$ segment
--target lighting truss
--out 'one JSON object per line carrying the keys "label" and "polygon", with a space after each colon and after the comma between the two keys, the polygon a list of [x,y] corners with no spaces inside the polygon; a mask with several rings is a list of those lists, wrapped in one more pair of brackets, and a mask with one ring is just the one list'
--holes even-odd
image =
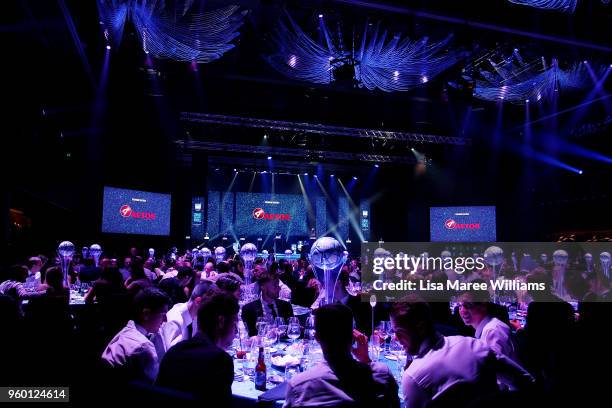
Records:
{"label": "lighting truss", "polygon": [[[548,64],[544,57],[528,62],[524,61],[517,49],[509,56],[503,56],[500,62],[495,52],[490,52],[484,57],[478,58],[478,63],[465,69],[468,73],[463,78],[475,82],[474,96],[482,100],[495,101],[503,100],[516,104],[536,103],[542,101],[551,100],[561,91],[584,89],[592,85],[592,80],[586,63],[577,63],[566,69],[560,68],[557,60],[553,58],[552,63]],[[595,73],[602,71],[601,67],[592,67]],[[449,85],[455,86],[454,82]]]}
{"label": "lighting truss", "polygon": [[375,139],[412,142],[417,143],[422,143],[456,145],[462,146],[471,144],[471,139],[459,137],[445,136],[427,134],[411,132],[393,131],[373,129],[354,128],[303,122],[294,122],[247,117],[231,116],[206,113],[181,112],[180,119],[185,122],[215,124],[230,126],[235,126],[249,128],[256,128],[294,132],[299,132],[331,136],[340,136]]}
{"label": "lighting truss", "polygon": [[414,41],[408,38],[401,38],[400,34],[391,34],[378,24],[366,23],[360,40],[353,35],[352,43],[359,42],[359,46],[344,47],[342,34],[339,29],[334,36],[328,27],[323,16],[319,16],[319,28],[322,33],[322,43],[315,41],[286,13],[286,21],[280,21],[272,40],[276,48],[276,52],[266,58],[270,65],[280,73],[292,79],[322,84],[328,84],[335,81],[335,74],[347,68],[359,86],[370,90],[377,89],[387,92],[406,91],[429,81],[458,61],[458,54],[448,48],[452,36],[438,42],[430,42],[427,37]]}
{"label": "lighting truss", "polygon": [[222,55],[234,47],[233,40],[240,35],[239,29],[243,24],[246,11],[241,11],[238,5],[231,5],[212,11],[201,13],[192,11],[194,0],[189,0],[173,2],[174,7],[168,6],[163,1],[147,0],[98,0],[98,6],[101,23],[104,27],[107,40],[117,46],[121,43],[125,22],[130,18],[136,29],[144,52],[158,58],[165,58],[183,61],[206,63],[219,59]]}
{"label": "lighting truss", "polygon": [[555,10],[568,13],[574,13],[578,0],[507,0],[512,3],[522,5],[538,8],[542,9]]}
{"label": "lighting truss", "polygon": [[249,145],[204,141],[176,140],[175,143],[184,149],[191,150],[201,150],[221,152],[245,153],[261,155],[273,155],[279,157],[285,157],[315,158],[320,161],[325,160],[355,161],[381,163],[414,164],[416,161],[413,155],[399,156],[382,155],[344,152],[297,148],[289,148]]}

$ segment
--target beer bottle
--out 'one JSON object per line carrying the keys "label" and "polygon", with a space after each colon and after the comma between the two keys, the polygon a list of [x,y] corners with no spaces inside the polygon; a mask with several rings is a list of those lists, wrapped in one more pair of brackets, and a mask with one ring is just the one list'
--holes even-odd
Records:
{"label": "beer bottle", "polygon": [[255,387],[257,390],[264,391],[266,390],[266,379],[267,381],[266,374],[266,367],[264,355],[264,348],[260,345],[259,350],[258,362],[255,368]]}

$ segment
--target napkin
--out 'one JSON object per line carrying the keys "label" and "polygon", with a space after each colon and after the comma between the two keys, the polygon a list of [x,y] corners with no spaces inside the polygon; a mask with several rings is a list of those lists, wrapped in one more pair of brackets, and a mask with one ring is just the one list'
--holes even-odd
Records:
{"label": "napkin", "polygon": [[281,400],[285,399],[287,388],[287,382],[283,382],[277,386],[265,392],[259,396],[259,400],[266,401],[274,401]]}

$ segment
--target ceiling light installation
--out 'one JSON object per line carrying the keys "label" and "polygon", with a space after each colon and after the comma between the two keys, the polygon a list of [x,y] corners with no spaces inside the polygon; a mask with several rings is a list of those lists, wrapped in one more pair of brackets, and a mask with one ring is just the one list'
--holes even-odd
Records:
{"label": "ceiling light installation", "polygon": [[187,0],[183,2],[172,2],[173,6],[167,6],[165,2],[150,0],[137,1],[129,0],[98,0],[98,6],[101,22],[108,31],[113,45],[118,46],[121,42],[126,21],[129,19],[134,25],[145,53],[157,58],[202,63],[207,63],[218,59],[235,46],[232,41],[240,35],[239,29],[243,24],[247,11],[242,10],[236,5],[231,5],[218,9],[201,13],[192,10],[200,8],[201,1]]}
{"label": "ceiling light installation", "polygon": [[364,87],[370,90],[379,89],[386,92],[405,91],[426,83],[457,62],[460,55],[448,47],[452,36],[438,42],[430,42],[427,37],[417,40],[412,40],[398,33],[391,34],[379,24],[365,23],[364,30],[352,30],[361,31],[361,35],[353,34],[348,42],[351,46],[346,47],[341,27],[331,32],[322,14],[317,20],[322,34],[320,42],[314,40],[286,13],[286,21],[280,21],[272,40],[277,51],[266,58],[270,65],[282,74],[293,79],[315,83],[324,84],[350,79],[356,87]]}

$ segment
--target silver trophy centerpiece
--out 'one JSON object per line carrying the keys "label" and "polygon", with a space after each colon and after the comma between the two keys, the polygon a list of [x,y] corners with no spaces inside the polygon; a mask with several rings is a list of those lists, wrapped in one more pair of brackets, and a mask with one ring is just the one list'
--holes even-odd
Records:
{"label": "silver trophy centerpiece", "polygon": [[324,300],[326,304],[332,303],[334,291],[335,283],[339,275],[339,272],[345,260],[344,253],[344,249],[339,241],[331,237],[321,237],[314,242],[309,255],[309,259],[314,268],[318,271],[323,271],[323,278],[325,294]]}

